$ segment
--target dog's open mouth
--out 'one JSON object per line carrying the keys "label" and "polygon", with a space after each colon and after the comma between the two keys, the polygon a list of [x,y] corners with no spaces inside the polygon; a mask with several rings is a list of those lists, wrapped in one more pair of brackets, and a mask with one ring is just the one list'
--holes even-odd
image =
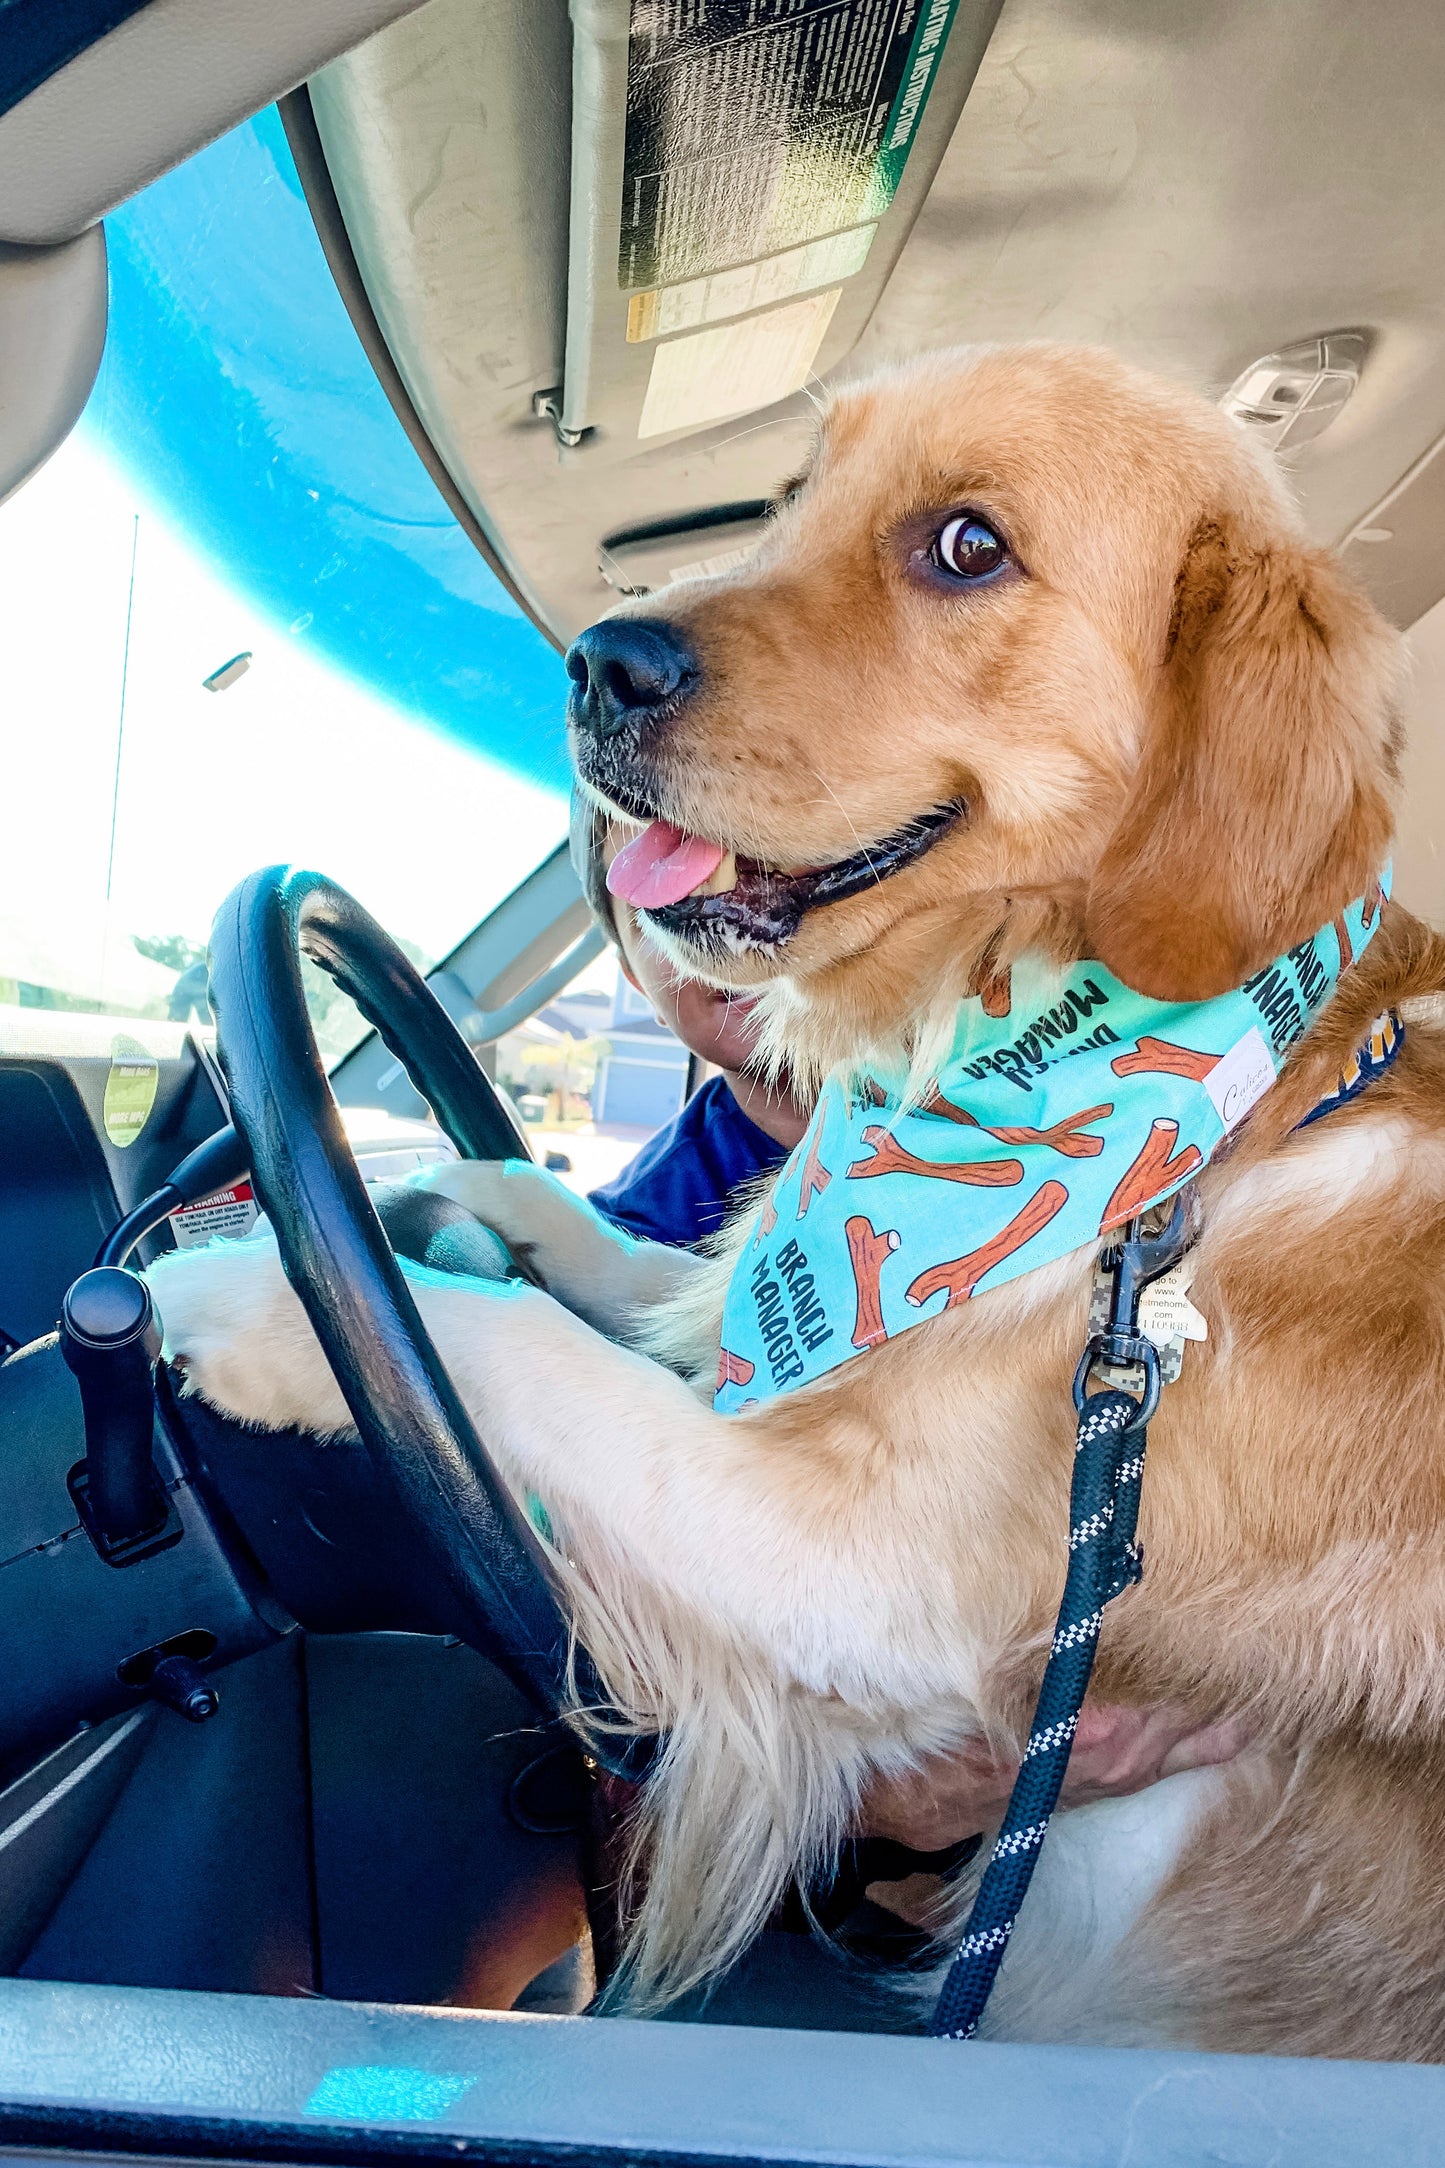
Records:
{"label": "dog's open mouth", "polygon": [[723,846],[656,819],[616,855],[607,875],[609,890],[664,930],[708,951],[737,953],[778,950],[792,939],[807,912],[863,892],[918,860],[966,814],[964,801],[955,801],[921,814],[899,829],[841,861],[815,868],[784,872],[726,850]]}

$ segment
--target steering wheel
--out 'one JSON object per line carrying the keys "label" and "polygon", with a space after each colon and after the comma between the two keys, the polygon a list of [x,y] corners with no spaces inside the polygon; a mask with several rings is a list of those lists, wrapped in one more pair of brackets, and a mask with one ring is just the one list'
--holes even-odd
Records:
{"label": "steering wheel", "polygon": [[305,1308],[377,1473],[390,1485],[439,1582],[445,1610],[542,1710],[555,1714],[571,1691],[590,1701],[607,1699],[582,1651],[574,1651],[545,1555],[494,1467],[438,1358],[353,1158],[321,1061],[304,997],[299,957],[306,955],[332,976],[381,1035],[462,1155],[486,1160],[528,1153],[486,1075],[437,999],[393,940],[348,893],[317,873],[278,865],[249,876],[223,902],[212,931],[210,971],[220,1062],[230,1090],[232,1119],[249,1150],[253,1184],[272,1225],[287,1276]]}

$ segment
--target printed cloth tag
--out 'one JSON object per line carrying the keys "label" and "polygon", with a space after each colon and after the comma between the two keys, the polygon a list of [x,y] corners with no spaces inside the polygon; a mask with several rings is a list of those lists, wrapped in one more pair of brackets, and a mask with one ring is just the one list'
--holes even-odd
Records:
{"label": "printed cloth tag", "polygon": [[1272,1086],[1276,1073],[1275,1060],[1258,1027],[1253,1025],[1202,1079],[1204,1088],[1216,1110],[1226,1133],[1235,1127]]}
{"label": "printed cloth tag", "polygon": [[[1023,1273],[1090,1245],[1186,1184],[1271,1087],[1284,1060],[1378,928],[1390,870],[1336,919],[1233,991],[1207,1002],[1169,1005],[1137,994],[1092,960],[1058,972],[1029,957],[960,1006],[952,1048],[930,1089],[909,1096],[905,1077],[872,1074],[830,1077],[806,1134],[778,1174],[733,1272],[724,1311],[715,1406],[729,1413],[814,1380],[915,1325]],[[1188,1305],[1166,1314],[1181,1348],[1199,1314]]]}

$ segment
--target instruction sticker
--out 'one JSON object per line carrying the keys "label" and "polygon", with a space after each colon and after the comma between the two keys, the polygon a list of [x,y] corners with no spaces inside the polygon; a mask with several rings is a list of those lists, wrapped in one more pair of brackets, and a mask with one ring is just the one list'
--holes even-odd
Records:
{"label": "instruction sticker", "polygon": [[957,8],[957,0],[698,0],[632,0],[619,280],[621,288],[658,288],[693,280],[877,220],[897,191]]}
{"label": "instruction sticker", "polygon": [[138,1041],[119,1034],[112,1040],[111,1062],[103,1097],[103,1125],[110,1144],[123,1150],[133,1144],[145,1128],[156,1099],[159,1079],[159,1064]]}
{"label": "instruction sticker", "polygon": [[259,1216],[259,1207],[250,1181],[243,1181],[182,1208],[170,1215],[169,1222],[177,1247],[182,1249],[199,1248],[217,1237],[238,1239],[250,1232]]}
{"label": "instruction sticker", "polygon": [[673,286],[635,293],[628,304],[627,342],[640,343],[723,320],[790,299],[855,275],[863,269],[877,226],[872,224],[752,264],[748,264]]}
{"label": "instruction sticker", "polygon": [[662,344],[655,350],[638,431],[639,439],[702,424],[771,404],[800,389],[808,378],[841,292],[838,288],[733,324],[697,332]]}

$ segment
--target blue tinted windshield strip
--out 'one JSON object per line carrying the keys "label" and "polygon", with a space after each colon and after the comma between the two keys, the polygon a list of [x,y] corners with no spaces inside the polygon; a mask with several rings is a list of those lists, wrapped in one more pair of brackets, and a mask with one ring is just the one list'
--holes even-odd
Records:
{"label": "blue tinted windshield strip", "polygon": [[8,111],[77,56],[149,4],[147,0],[31,0],[0,0],[0,115]]}
{"label": "blue tinted windshield strip", "polygon": [[277,113],[271,108],[163,177],[107,220],[111,286],[111,334],[84,424],[227,581],[257,604],[278,628],[420,722],[550,788],[565,787],[564,678],[560,660],[506,592],[448,511],[378,383],[325,262]]}

